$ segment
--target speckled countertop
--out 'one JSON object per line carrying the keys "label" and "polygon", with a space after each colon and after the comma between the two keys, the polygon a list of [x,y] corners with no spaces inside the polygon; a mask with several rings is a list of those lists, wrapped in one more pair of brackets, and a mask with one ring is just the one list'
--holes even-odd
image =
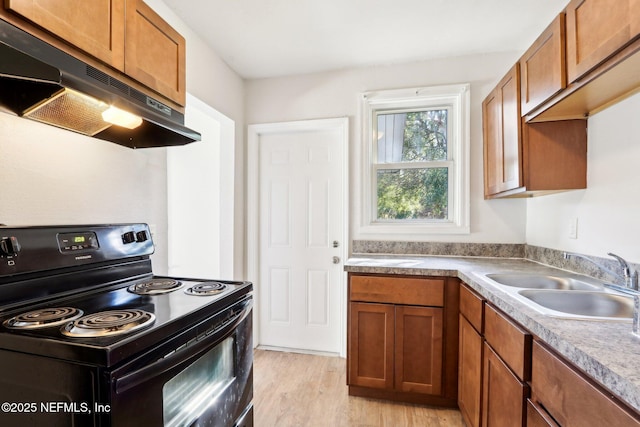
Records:
{"label": "speckled countertop", "polygon": [[546,316],[522,303],[503,287],[484,277],[490,273],[527,273],[561,275],[575,275],[576,279],[587,277],[520,258],[496,258],[429,256],[375,255],[366,254],[362,256],[354,256],[345,262],[345,271],[357,273],[399,274],[458,277],[493,304],[502,310],[551,347],[571,361],[593,379],[612,391],[615,395],[640,412],[640,338],[631,333],[631,321],[608,321],[564,319]]}

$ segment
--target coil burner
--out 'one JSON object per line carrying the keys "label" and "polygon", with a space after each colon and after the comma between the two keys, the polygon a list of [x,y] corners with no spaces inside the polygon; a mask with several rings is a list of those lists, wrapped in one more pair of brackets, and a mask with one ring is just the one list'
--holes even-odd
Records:
{"label": "coil burner", "polygon": [[11,329],[35,329],[51,327],[61,325],[65,323],[79,318],[83,315],[83,311],[72,307],[54,307],[30,311],[11,318],[3,322],[4,327]]}
{"label": "coil burner", "polygon": [[169,293],[181,288],[184,285],[180,281],[172,279],[153,279],[137,283],[128,287],[129,292],[140,295],[153,295]]}
{"label": "coil burner", "polygon": [[222,292],[227,289],[227,285],[220,282],[211,281],[209,282],[205,282],[199,283],[191,287],[187,288],[184,292],[189,295],[202,296],[209,296],[218,294]]}
{"label": "coil burner", "polygon": [[125,334],[135,331],[153,324],[155,320],[155,315],[146,311],[137,309],[123,309],[119,310],[105,311],[88,315],[68,323],[61,328],[61,333],[66,336],[73,337],[101,337]]}

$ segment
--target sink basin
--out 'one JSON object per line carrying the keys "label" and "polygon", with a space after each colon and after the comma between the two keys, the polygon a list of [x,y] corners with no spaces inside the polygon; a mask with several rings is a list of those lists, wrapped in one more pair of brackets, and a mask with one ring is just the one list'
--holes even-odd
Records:
{"label": "sink basin", "polygon": [[517,293],[545,308],[564,313],[581,316],[608,318],[633,318],[634,304],[633,298],[620,295],[601,292],[578,291],[538,290],[522,290]]}
{"label": "sink basin", "polygon": [[567,277],[560,277],[544,275],[516,274],[487,274],[488,278],[502,285],[506,286],[531,289],[575,290],[602,290],[602,287],[595,284],[591,284],[583,281]]}

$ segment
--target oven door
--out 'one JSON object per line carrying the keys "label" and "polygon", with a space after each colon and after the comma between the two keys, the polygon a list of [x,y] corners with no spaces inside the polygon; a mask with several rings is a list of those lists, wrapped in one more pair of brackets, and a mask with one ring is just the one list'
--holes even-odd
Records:
{"label": "oven door", "polygon": [[249,296],[152,351],[152,355],[146,355],[110,373],[110,405],[105,410],[105,420],[114,426],[218,426],[253,425],[253,414],[251,405],[253,384],[252,309],[252,298]]}

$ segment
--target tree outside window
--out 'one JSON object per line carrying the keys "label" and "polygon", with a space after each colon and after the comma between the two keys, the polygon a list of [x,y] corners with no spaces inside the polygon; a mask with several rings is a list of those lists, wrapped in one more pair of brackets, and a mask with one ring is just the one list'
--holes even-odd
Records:
{"label": "tree outside window", "polygon": [[448,215],[449,169],[452,165],[449,160],[448,139],[448,109],[435,109],[423,111],[414,111],[398,113],[381,112],[377,114],[377,163],[376,168],[377,220],[446,220]]}

